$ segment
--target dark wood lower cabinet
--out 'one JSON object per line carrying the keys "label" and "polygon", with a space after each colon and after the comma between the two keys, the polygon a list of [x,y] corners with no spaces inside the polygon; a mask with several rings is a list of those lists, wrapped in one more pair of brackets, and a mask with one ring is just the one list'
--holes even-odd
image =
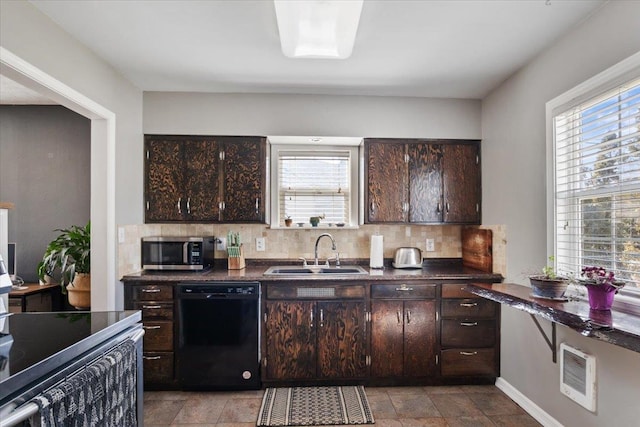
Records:
{"label": "dark wood lower cabinet", "polygon": [[[433,377],[436,373],[436,343],[436,306],[435,299],[423,300],[391,300],[373,299],[371,304],[372,312],[371,376],[384,378],[393,377]],[[419,287],[425,285],[415,285],[410,288],[416,293],[423,293]],[[425,290],[431,290],[435,298],[435,284]],[[395,290],[398,285],[390,285]],[[413,291],[396,291],[400,293]],[[377,292],[374,289],[374,299]],[[388,285],[373,285],[378,286],[390,286]]]}
{"label": "dark wood lower cabinet", "polygon": [[365,324],[366,308],[364,301],[267,301],[266,306],[266,362],[262,363],[266,371],[266,378],[270,380],[291,380],[343,378],[362,378],[367,376]]}

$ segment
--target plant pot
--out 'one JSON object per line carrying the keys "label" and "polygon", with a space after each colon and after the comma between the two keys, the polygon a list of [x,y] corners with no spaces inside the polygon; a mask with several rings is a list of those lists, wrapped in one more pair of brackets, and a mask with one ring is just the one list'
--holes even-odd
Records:
{"label": "plant pot", "polygon": [[290,218],[288,218],[284,220],[285,225],[287,226],[285,227],[290,227],[292,224],[292,219]]}
{"label": "plant pot", "polygon": [[320,219],[319,217],[310,217],[310,223],[312,226],[313,227],[317,227],[319,223]]}
{"label": "plant pot", "polygon": [[613,303],[617,288],[609,285],[585,285],[587,289],[589,305],[592,310],[610,310]]}
{"label": "plant pot", "polygon": [[534,297],[550,299],[562,299],[568,286],[568,279],[559,277],[554,279],[550,279],[543,276],[529,276],[532,290],[532,296]]}
{"label": "plant pot", "polygon": [[91,303],[91,285],[90,274],[80,273],[76,273],[72,284],[68,285],[66,288],[68,295],[69,304],[80,310],[86,310],[90,309]]}

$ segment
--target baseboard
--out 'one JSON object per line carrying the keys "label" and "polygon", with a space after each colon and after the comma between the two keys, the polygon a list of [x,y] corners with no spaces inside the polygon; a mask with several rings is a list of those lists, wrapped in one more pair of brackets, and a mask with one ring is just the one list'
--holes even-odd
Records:
{"label": "baseboard", "polygon": [[510,398],[519,405],[530,415],[545,427],[563,427],[563,424],[562,424],[546,412],[526,396],[501,377],[496,380],[495,386],[501,390]]}

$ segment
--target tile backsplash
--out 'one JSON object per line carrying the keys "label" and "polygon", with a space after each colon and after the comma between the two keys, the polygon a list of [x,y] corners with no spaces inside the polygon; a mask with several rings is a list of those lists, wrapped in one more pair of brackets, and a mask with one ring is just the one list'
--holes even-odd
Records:
{"label": "tile backsplash", "polygon": [[[119,276],[140,271],[140,241],[142,237],[158,235],[173,236],[202,236],[209,235],[225,237],[229,231],[239,232],[244,248],[246,259],[297,259],[298,257],[313,258],[314,245],[318,236],[325,232],[330,233],[336,241],[338,251],[342,259],[357,258],[369,258],[371,236],[377,234],[384,235],[384,258],[392,258],[396,247],[408,246],[421,248],[424,258],[461,258],[461,225],[363,225],[356,229],[322,228],[283,228],[271,229],[264,225],[248,224],[142,224],[120,226],[124,232],[124,240],[118,244]],[[494,230],[494,271],[506,274],[504,249],[506,242],[504,226],[482,226]],[[332,254],[328,240],[322,240],[319,247],[319,257],[323,259]],[[255,241],[259,236],[265,238],[266,248],[265,252],[257,252]],[[434,251],[426,252],[426,238],[435,240]],[[216,251],[216,259],[226,258],[226,252]]]}

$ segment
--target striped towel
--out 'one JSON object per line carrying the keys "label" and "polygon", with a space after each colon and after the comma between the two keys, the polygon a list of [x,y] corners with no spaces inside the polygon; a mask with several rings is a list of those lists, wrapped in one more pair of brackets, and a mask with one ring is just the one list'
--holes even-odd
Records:
{"label": "striped towel", "polygon": [[136,351],[134,341],[128,340],[108,352],[104,357],[88,366],[61,383],[32,399],[40,408],[39,417],[42,427],[57,426],[74,427],[113,426],[137,426],[136,365]]}

